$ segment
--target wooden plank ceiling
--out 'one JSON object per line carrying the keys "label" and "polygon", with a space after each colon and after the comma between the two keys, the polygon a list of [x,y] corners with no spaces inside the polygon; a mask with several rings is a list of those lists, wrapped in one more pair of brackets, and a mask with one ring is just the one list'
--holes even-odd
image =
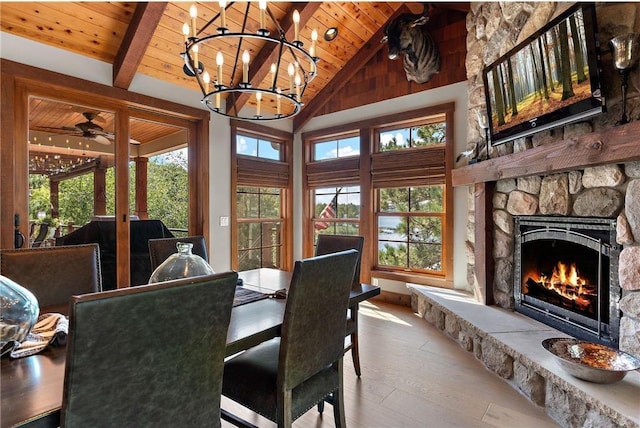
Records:
{"label": "wooden plank ceiling", "polygon": [[[181,54],[184,50],[183,24],[192,22],[189,15],[190,2],[152,2],[148,3],[126,2],[1,2],[0,6],[2,31],[71,51],[78,54],[113,65],[113,86],[128,89],[136,72],[181,86],[197,90],[197,83],[183,72],[184,61]],[[355,74],[373,54],[383,47],[379,42],[382,29],[390,18],[407,11],[421,13],[421,3],[383,2],[268,2],[269,8],[290,40],[293,32],[291,17],[294,9],[300,12],[300,39],[308,48],[312,30],[316,29],[320,35],[317,45],[318,75],[307,88],[303,98],[308,119],[330,99],[327,94],[341,87],[349,77]],[[269,70],[273,55],[273,46],[267,46],[260,40],[251,40],[242,45],[242,49],[248,49],[251,56],[250,74],[261,80],[270,79]],[[71,127],[86,120],[82,114],[86,110],[75,108],[63,112],[67,117],[61,117],[59,111],[48,115],[39,113],[30,118],[31,129]],[[197,2],[198,14],[195,25],[200,29],[219,12],[218,2]],[[227,28],[239,30],[247,2],[231,3],[227,13]],[[199,60],[210,70],[215,70],[215,51],[202,49]],[[132,134],[132,138],[143,143],[158,136],[151,131],[145,134],[142,126]],[[454,9],[458,12],[470,8],[468,3],[438,3],[440,10]],[[249,29],[259,29],[257,2],[250,6],[256,9],[246,24]],[[322,36],[329,27],[338,28],[339,36],[331,42],[325,41]],[[225,61],[222,74],[229,76],[233,73],[231,61]],[[235,102],[239,108],[245,105],[254,106],[253,101],[241,97]],[[112,124],[101,123],[105,130],[112,130]],[[237,47],[230,43],[226,50],[233,52]],[[97,120],[107,119],[109,115],[99,114]],[[40,105],[40,111],[45,110],[47,103]],[[166,128],[167,133],[176,131]]]}

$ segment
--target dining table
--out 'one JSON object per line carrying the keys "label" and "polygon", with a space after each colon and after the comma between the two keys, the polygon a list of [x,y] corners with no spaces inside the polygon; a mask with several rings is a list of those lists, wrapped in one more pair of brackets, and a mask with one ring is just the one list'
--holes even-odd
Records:
{"label": "dining table", "polygon": [[[17,427],[59,427],[63,390],[66,355],[66,347],[50,346],[38,354],[16,359],[4,357],[0,363],[0,394],[1,399],[0,420],[0,428]],[[227,337],[226,355],[231,356],[280,335],[286,302],[285,293],[275,293],[279,290],[287,290],[291,280],[291,272],[268,268],[261,268],[238,272],[244,288],[263,293],[266,297],[233,307]],[[361,284],[351,288],[349,306],[357,308],[357,304],[380,294],[380,287],[367,284]]]}

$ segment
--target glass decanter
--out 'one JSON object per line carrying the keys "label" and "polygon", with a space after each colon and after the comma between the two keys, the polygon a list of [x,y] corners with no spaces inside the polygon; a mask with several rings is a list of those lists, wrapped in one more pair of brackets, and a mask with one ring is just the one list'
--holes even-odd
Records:
{"label": "glass decanter", "polygon": [[176,244],[178,252],[170,256],[161,264],[156,268],[149,279],[149,284],[153,283],[167,281],[181,278],[207,275],[215,273],[209,264],[201,257],[192,253],[193,243],[179,242]]}
{"label": "glass decanter", "polygon": [[0,355],[10,351],[14,348],[15,342],[23,342],[27,335],[36,322],[39,314],[39,305],[35,296],[28,290],[7,277],[0,276]]}

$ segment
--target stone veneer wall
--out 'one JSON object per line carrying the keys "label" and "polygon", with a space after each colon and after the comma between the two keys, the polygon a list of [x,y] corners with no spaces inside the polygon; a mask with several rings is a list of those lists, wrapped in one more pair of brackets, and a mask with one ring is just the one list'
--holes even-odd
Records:
{"label": "stone veneer wall", "polygon": [[[499,306],[513,308],[513,215],[567,215],[617,218],[618,241],[623,247],[620,258],[620,284],[623,289],[623,297],[619,304],[622,311],[620,349],[640,357],[640,162],[630,162],[620,165],[606,165],[565,173],[497,181],[494,197],[494,258],[495,262],[494,297]],[[540,2],[502,2],[480,3],[472,2],[467,19],[467,57],[466,64],[469,87],[469,113],[468,140],[472,146],[482,141],[482,134],[477,124],[475,112],[485,106],[482,69],[566,9],[572,3]],[[613,67],[608,42],[612,37],[632,32],[640,32],[640,3],[597,3],[597,11],[602,71],[601,76],[608,112],[591,120],[540,133],[490,148],[489,155],[493,158],[614,126],[621,114],[620,78]],[[476,281],[474,265],[474,237],[473,188],[470,188],[467,242],[469,290],[473,290]],[[640,119],[640,66],[631,71],[627,111],[632,121]]]}

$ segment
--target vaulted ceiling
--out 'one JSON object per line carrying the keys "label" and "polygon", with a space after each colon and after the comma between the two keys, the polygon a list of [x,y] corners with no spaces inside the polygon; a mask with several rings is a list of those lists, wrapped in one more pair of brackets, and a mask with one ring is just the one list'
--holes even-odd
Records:
{"label": "vaulted ceiling", "polygon": [[[184,23],[191,25],[190,6],[196,3],[198,12],[195,24],[201,30],[220,10],[218,1],[208,2],[14,2],[0,1],[0,19],[2,31],[104,62],[112,66],[112,83],[114,87],[128,89],[137,73],[194,90],[198,88],[196,81],[184,73]],[[289,41],[293,39],[293,10],[300,13],[299,37],[306,47],[311,45],[310,33],[315,29],[320,35],[316,50],[318,73],[304,91],[304,106],[299,116],[305,121],[320,113],[327,103],[382,49],[388,49],[381,41],[386,23],[403,13],[422,14],[425,4],[414,2],[268,2],[269,11],[278,22]],[[31,99],[29,109],[30,157],[34,172],[43,164],[59,164],[85,161],[113,152],[114,114],[110,112],[43,99]],[[185,142],[185,131],[163,124],[131,119],[132,154],[148,156],[174,148]],[[252,59],[249,71],[250,81],[269,79],[274,53],[273,45],[258,39],[248,39],[241,49],[248,49]],[[429,12],[431,18],[437,17],[448,22],[464,22],[470,2],[437,2]],[[239,32],[248,2],[227,2],[227,27]],[[255,108],[255,99],[242,95],[234,101],[227,99],[227,109],[247,107]],[[257,2],[252,2],[246,29],[259,29]],[[203,50],[199,60],[214,69],[216,52]],[[338,36],[332,41],[325,41],[322,36],[331,27],[338,29]],[[223,74],[230,75],[233,71],[230,61],[224,64]],[[225,48],[229,53],[239,47],[232,42]],[[262,107],[274,109],[273,104]]]}
{"label": "vaulted ceiling", "polygon": [[[183,70],[184,61],[181,54],[184,50],[183,24],[192,22],[189,14],[190,2],[0,2],[2,30],[15,35],[68,50],[81,55],[113,65],[113,86],[128,89],[135,74],[139,73],[191,89],[198,89],[195,80],[186,76]],[[406,12],[421,13],[424,4],[409,2],[268,2],[268,8],[291,40],[293,32],[292,15],[294,9],[300,13],[300,39],[307,46],[311,44],[310,35],[315,28],[321,36],[330,27],[338,28],[338,37],[329,43],[320,37],[317,46],[318,74],[304,93],[306,114],[309,118],[321,108],[327,97],[314,104],[314,99],[325,87],[340,88],[377,52],[386,46],[380,42],[385,24],[392,18]],[[268,79],[273,47],[258,40],[242,47],[249,49],[252,59],[250,74],[258,79]],[[201,28],[220,11],[219,4],[215,2],[195,2],[198,8],[197,27]],[[227,24],[228,28],[241,28],[245,2],[228,2]],[[454,13],[462,20],[469,8],[469,2],[437,3],[431,13]],[[200,52],[200,61],[207,64],[215,64],[215,52]],[[258,28],[257,11],[247,24],[247,28]],[[238,108],[252,102],[241,96],[236,102]],[[223,73],[230,74],[232,65],[225,62]],[[49,124],[40,124],[44,126],[60,126]],[[230,44],[229,50],[236,49]]]}

